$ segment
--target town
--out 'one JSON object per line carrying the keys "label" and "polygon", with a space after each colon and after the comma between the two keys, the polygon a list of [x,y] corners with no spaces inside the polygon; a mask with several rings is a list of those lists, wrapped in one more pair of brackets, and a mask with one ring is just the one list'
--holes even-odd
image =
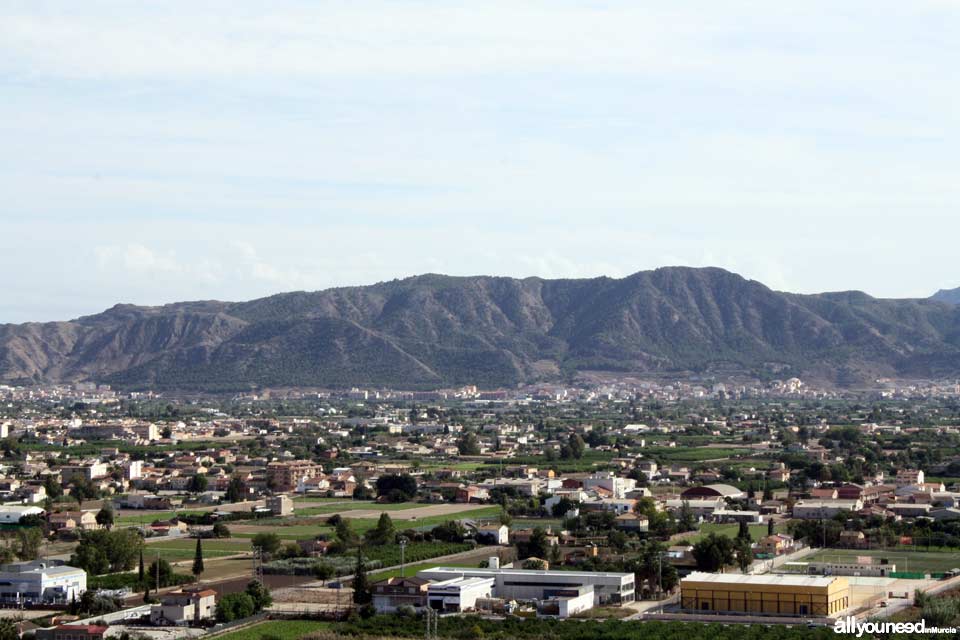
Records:
{"label": "town", "polygon": [[404,635],[453,635],[464,619],[479,638],[496,624],[543,624],[566,619],[633,625],[710,623],[780,625],[802,633],[831,628],[837,620],[918,620],[949,625],[959,617],[954,596],[960,588],[960,404],[949,382],[895,388],[883,383],[858,395],[815,390],[796,379],[761,383],[599,381],[591,385],[483,391],[471,386],[434,392],[376,390],[263,392],[216,397],[165,397],[159,393],[121,392],[102,385],[3,388],[0,571],[3,623],[16,633],[54,640],[114,637],[187,638],[295,628],[298,636],[336,623],[359,633],[390,621]]}

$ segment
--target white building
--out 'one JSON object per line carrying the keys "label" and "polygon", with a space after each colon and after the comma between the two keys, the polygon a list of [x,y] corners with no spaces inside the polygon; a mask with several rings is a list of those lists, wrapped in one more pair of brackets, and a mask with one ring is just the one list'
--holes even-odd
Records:
{"label": "white building", "polygon": [[161,603],[152,606],[150,612],[150,619],[152,624],[160,626],[180,626],[200,623],[214,618],[216,606],[216,591],[209,589],[194,588],[192,589],[186,588],[179,591],[166,594],[161,597]]}
{"label": "white building", "polygon": [[428,606],[436,610],[461,612],[474,610],[476,606],[476,601],[481,598],[491,598],[496,579],[487,577],[453,577],[448,579],[430,583],[428,587]]}
{"label": "white building", "polygon": [[45,513],[43,509],[35,506],[21,505],[2,505],[0,508],[0,524],[18,524],[21,518],[28,515],[41,515]]}
{"label": "white building", "polygon": [[0,602],[29,604],[34,603],[66,603],[81,596],[87,586],[87,575],[83,569],[67,566],[58,560],[44,560],[0,565]]}
{"label": "white building", "polygon": [[613,499],[624,499],[627,493],[633,490],[636,486],[636,481],[631,478],[620,477],[609,471],[595,472],[583,480],[583,488],[587,491],[594,491],[600,488],[610,492]]}
{"label": "white building", "polygon": [[481,568],[438,567],[418,572],[417,577],[433,581],[441,581],[453,578],[495,578],[494,596],[507,600],[543,600],[569,593],[571,589],[589,585],[593,587],[595,605],[618,605],[635,601],[635,579],[633,573],[591,572]]}
{"label": "white building", "polygon": [[844,511],[849,512],[860,511],[863,507],[863,503],[860,499],[854,500],[837,499],[829,500],[802,500],[796,503],[793,508],[793,517],[797,519],[831,519],[839,513]]}

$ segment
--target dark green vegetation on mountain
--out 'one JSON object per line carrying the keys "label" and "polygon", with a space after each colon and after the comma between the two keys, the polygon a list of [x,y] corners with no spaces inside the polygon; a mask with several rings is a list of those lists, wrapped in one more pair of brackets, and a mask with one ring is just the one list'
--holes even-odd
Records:
{"label": "dark green vegetation on mountain", "polygon": [[118,305],[102,313],[67,322],[0,325],[0,379],[7,381],[71,381],[87,379],[131,387],[231,390],[260,386],[320,386],[381,385],[425,389],[461,383],[495,386],[542,379],[558,379],[578,371],[656,372],[689,371],[808,377],[847,385],[879,376],[934,377],[960,375],[960,307],[935,300],[878,300],[860,292],[801,295],[779,292],[721,269],[664,268],[617,279],[548,280],[427,275],[367,286],[280,294],[244,303],[192,302],[153,307]]}

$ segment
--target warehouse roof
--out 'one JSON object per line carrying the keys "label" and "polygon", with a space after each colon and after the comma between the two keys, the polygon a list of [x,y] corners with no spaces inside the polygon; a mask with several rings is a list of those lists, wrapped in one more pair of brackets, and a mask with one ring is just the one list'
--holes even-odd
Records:
{"label": "warehouse roof", "polygon": [[780,575],[769,574],[763,575],[737,574],[732,573],[724,574],[694,572],[681,581],[681,585],[686,582],[708,582],[720,584],[742,584],[788,586],[821,587],[827,587],[839,578],[835,576],[814,576]]}

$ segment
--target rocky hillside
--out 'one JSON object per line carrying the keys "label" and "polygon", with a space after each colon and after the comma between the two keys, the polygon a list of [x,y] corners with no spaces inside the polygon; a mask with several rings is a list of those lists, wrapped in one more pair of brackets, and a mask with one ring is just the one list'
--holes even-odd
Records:
{"label": "rocky hillside", "polygon": [[132,387],[231,390],[262,386],[306,386],[389,385],[399,387],[432,387],[469,382],[489,386],[541,379],[559,379],[579,369],[636,372],[689,370],[803,375],[847,384],[877,376],[935,376],[960,374],[960,307],[936,300],[880,300],[858,292],[799,295],[779,292],[721,269],[664,268],[617,279],[547,280],[427,275],[368,286],[282,294],[247,302],[189,302],[156,307],[116,306],[100,314],[66,322],[0,325],[0,379],[8,381],[71,381],[87,379]]}

